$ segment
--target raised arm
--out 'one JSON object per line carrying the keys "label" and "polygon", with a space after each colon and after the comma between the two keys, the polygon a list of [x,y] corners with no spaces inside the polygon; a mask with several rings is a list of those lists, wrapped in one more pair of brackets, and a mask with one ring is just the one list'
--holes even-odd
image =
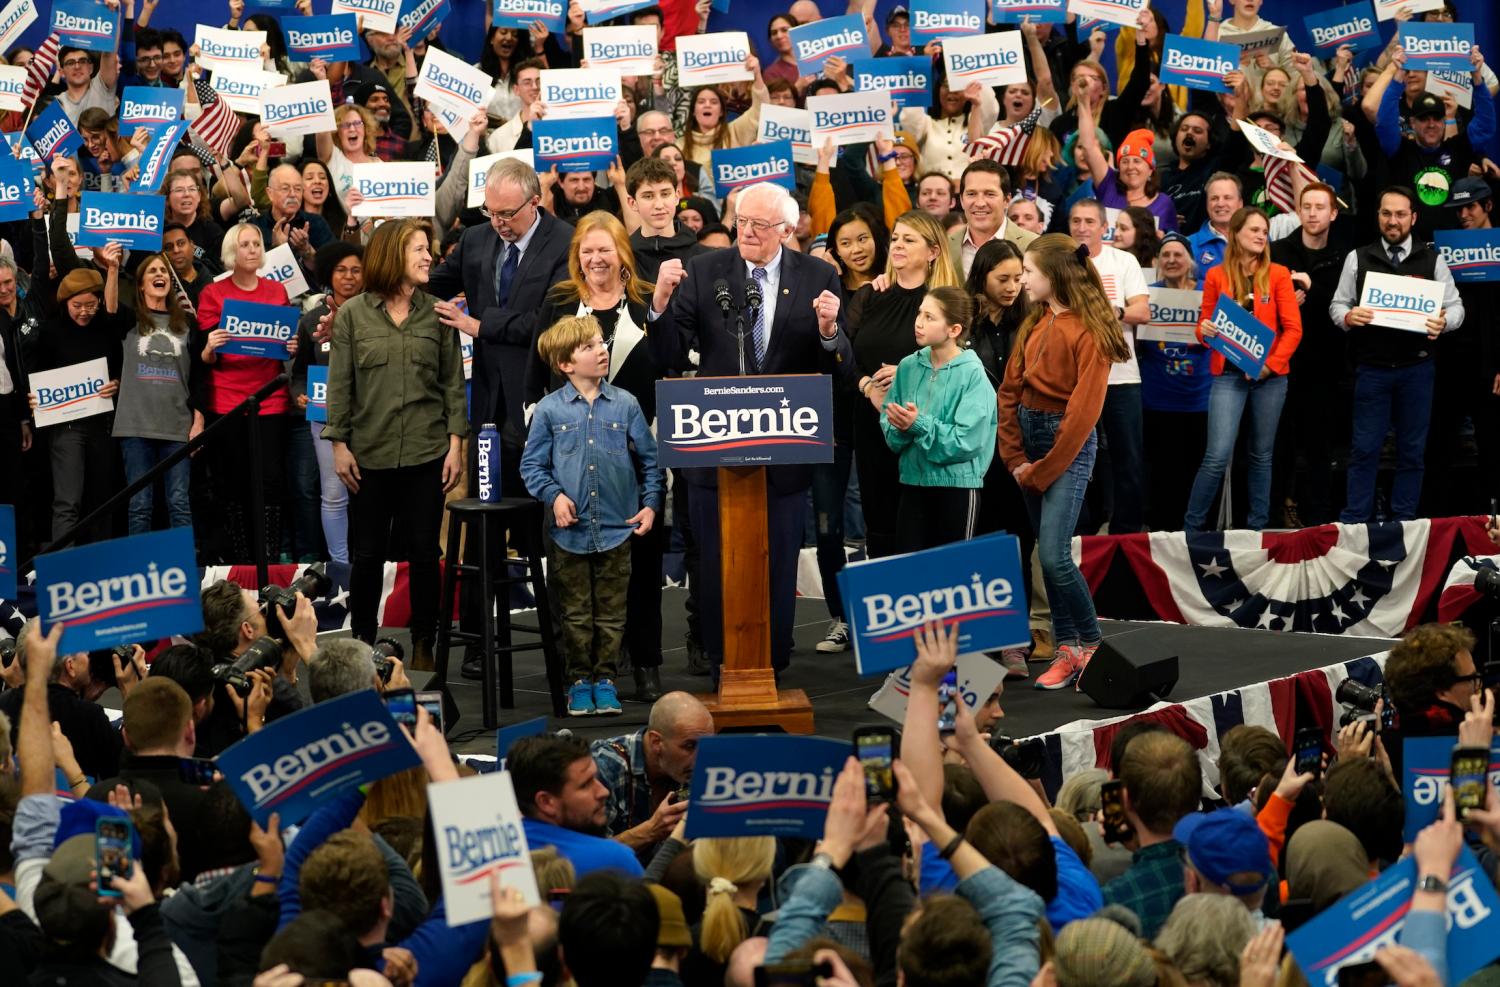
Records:
{"label": "raised arm", "polygon": [[921,796],[930,804],[940,804],[943,787],[942,745],[937,726],[939,715],[938,688],[943,678],[956,662],[958,626],[955,621],[946,632],[941,622],[931,621],[915,633],[916,659],[911,667],[908,703],[902,735],[901,756],[920,783]]}
{"label": "raised arm", "polygon": [[991,802],[1006,801],[1022,807],[1034,817],[1051,836],[1058,836],[1058,830],[1046,805],[1030,784],[1015,771],[978,731],[971,712],[966,704],[960,703],[956,715],[954,740],[955,744]]}

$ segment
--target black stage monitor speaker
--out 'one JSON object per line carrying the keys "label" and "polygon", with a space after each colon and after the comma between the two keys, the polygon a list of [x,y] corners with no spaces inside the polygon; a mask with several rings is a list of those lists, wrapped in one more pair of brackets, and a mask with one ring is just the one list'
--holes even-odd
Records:
{"label": "black stage monitor speaker", "polygon": [[1079,688],[1101,707],[1113,709],[1139,709],[1167,696],[1176,684],[1179,676],[1178,656],[1170,645],[1152,641],[1149,635],[1127,634],[1105,639],[1090,660],[1079,681]]}

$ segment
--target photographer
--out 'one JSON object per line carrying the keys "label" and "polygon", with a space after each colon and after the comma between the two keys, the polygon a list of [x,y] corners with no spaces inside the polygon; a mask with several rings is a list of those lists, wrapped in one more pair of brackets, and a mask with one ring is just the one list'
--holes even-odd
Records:
{"label": "photographer", "polygon": [[[1391,652],[1385,667],[1385,683],[1397,709],[1403,736],[1451,735],[1456,733],[1470,705],[1470,699],[1482,688],[1482,677],[1476,668],[1472,652],[1476,638],[1467,629],[1452,625],[1427,624],[1411,630]],[[1399,750],[1400,745],[1386,740],[1387,751]]]}
{"label": "photographer", "polygon": [[373,687],[382,696],[388,690],[412,689],[412,685],[405,673],[403,663],[399,658],[382,654],[378,663],[376,653],[370,646],[355,638],[337,638],[320,647],[308,661],[308,684],[311,697],[315,704],[343,695]]}

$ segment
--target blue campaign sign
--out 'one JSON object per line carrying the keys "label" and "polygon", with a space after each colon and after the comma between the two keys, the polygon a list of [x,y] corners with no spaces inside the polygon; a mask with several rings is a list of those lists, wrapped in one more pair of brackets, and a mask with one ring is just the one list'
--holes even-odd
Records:
{"label": "blue campaign sign", "polygon": [[950,37],[973,35],[983,33],[985,8],[984,0],[912,0],[909,16],[912,44],[919,49],[928,43]]}
{"label": "blue campaign sign", "polygon": [[220,326],[232,336],[230,342],[219,348],[219,352],[283,360],[289,357],[287,343],[296,335],[299,311],[295,306],[280,306],[236,300],[224,302]]}
{"label": "blue campaign sign", "polygon": [[52,6],[51,31],[59,35],[60,47],[72,47],[102,53],[114,53],[118,47],[122,13],[90,0],[55,0]]}
{"label": "blue campaign sign", "polygon": [[827,58],[837,56],[846,60],[870,54],[862,17],[858,14],[847,14],[809,23],[791,29],[790,37],[799,70],[803,75],[814,76],[819,74]]}
{"label": "blue campaign sign", "polygon": [[184,527],[111,540],[36,557],[38,611],[46,631],[59,620],[65,623],[58,654],[111,648],[119,644],[150,641],[176,634],[190,634],[203,629],[199,592],[200,580],[192,529]]}
{"label": "blue campaign sign", "polygon": [[53,101],[44,111],[35,115],[25,132],[26,139],[30,142],[39,158],[48,163],[56,156],[75,157],[82,144],[82,138],[68,117],[59,101]]}
{"label": "blue campaign sign", "polygon": [[156,194],[85,192],[81,196],[79,231],[76,246],[101,247],[114,242],[129,248],[151,251],[160,251],[164,221],[165,198]]}
{"label": "blue campaign sign", "polygon": [[149,130],[152,135],[139,162],[139,174],[133,191],[137,193],[158,193],[168,171],[173,152],[190,127],[185,120],[162,124],[136,124]]}
{"label": "blue campaign sign", "polygon": [[821,837],[835,781],[852,751],[849,742],[824,738],[775,735],[704,736],[699,742],[692,781],[686,837],[690,838],[778,835],[817,839]]}
{"label": "blue campaign sign", "polygon": [[[658,424],[658,452],[661,465],[672,467],[712,467],[820,463],[833,462],[831,378],[823,374],[749,377],[709,377],[664,379],[657,382]],[[748,337],[754,318],[747,313],[746,326],[747,359],[753,361],[753,344]]]}
{"label": "blue campaign sign", "polygon": [[1063,23],[1066,18],[1066,0],[992,0],[991,9],[996,23]]}
{"label": "blue campaign sign", "polygon": [[[1379,949],[1396,943],[1405,922],[1419,875],[1415,859],[1409,855],[1372,880],[1337,901],[1286,938],[1286,945],[1309,983],[1317,987],[1335,987],[1340,967],[1371,961]],[[1458,984],[1500,955],[1500,897],[1468,848],[1463,846],[1448,881],[1446,951],[1450,983]]]}
{"label": "blue campaign sign", "polygon": [[925,56],[907,56],[907,57],[861,58],[849,62],[854,92],[881,90],[889,92],[894,103],[900,108],[915,107],[923,110],[930,108],[933,96],[933,61]]}
{"label": "blue campaign sign", "polygon": [[323,801],[420,764],[420,759],[372,688],[327,700],[276,720],[225,750],[217,759],[217,767],[253,818],[264,827],[273,812],[279,813],[281,826],[300,823]]}
{"label": "blue campaign sign", "polygon": [[358,41],[357,16],[351,12],[318,16],[288,17],[281,21],[285,29],[288,53],[295,59],[305,61],[320,58],[330,63],[360,61],[362,56]]}
{"label": "blue campaign sign", "polygon": [[541,20],[553,34],[562,33],[568,5],[567,0],[495,0],[492,19],[492,26],[514,28],[525,32],[533,21]]}
{"label": "blue campaign sign", "polygon": [[35,181],[32,167],[26,160],[7,154],[0,154],[0,221],[14,221],[25,220],[34,207]]}
{"label": "blue campaign sign", "polygon": [[0,600],[14,601],[17,594],[16,549],[16,530],[14,506],[9,504],[0,504]]}
{"label": "blue campaign sign", "polygon": [[1313,47],[1321,57],[1331,57],[1341,45],[1350,45],[1356,53],[1380,46],[1381,41],[1373,5],[1369,0],[1348,4],[1305,16],[1304,24]]}
{"label": "blue campaign sign", "polygon": [[131,125],[142,124],[168,123],[183,119],[184,115],[185,91],[173,88],[132,86],[124,88],[121,100],[120,119],[122,136],[129,136],[133,131]]}
{"label": "blue campaign sign", "polygon": [[1220,295],[1210,321],[1218,331],[1216,335],[1204,335],[1204,343],[1222,355],[1239,370],[1253,378],[1258,376],[1275,338],[1275,333],[1227,296]]}
{"label": "blue campaign sign", "polygon": [[857,670],[862,676],[907,667],[915,658],[914,634],[931,619],[960,625],[959,654],[968,654],[1024,644],[1030,635],[1018,539],[1011,535],[1000,533],[923,551],[851,564],[839,573],[839,585],[854,643]]}
{"label": "blue campaign sign", "polygon": [[1401,24],[1399,29],[1400,43],[1406,54],[1406,70],[1464,72],[1471,69],[1470,55],[1474,42],[1473,24],[1407,21]]}
{"label": "blue campaign sign", "polygon": [[547,716],[540,716],[498,729],[496,733],[496,759],[502,766],[510,748],[515,742],[525,737],[540,736],[546,733],[548,724]]}
{"label": "blue campaign sign", "polygon": [[441,24],[451,14],[451,6],[449,0],[403,0],[398,17],[398,28],[412,28],[413,37],[419,39],[429,34]]}
{"label": "blue campaign sign", "polygon": [[1160,69],[1160,80],[1165,84],[1212,92],[1229,92],[1230,88],[1224,77],[1239,68],[1240,51],[1237,45],[1167,34]]}
{"label": "blue campaign sign", "polygon": [[1500,281],[1500,230],[1492,229],[1477,230],[1435,230],[1435,244],[1441,257],[1457,282],[1487,282]]}
{"label": "blue campaign sign", "polygon": [[716,149],[711,152],[713,178],[720,198],[727,197],[731,191],[746,185],[764,182],[780,185],[790,191],[796,189],[791,141],[783,140],[729,149]]}
{"label": "blue campaign sign", "polygon": [[605,170],[611,165],[617,153],[617,123],[613,117],[550,120],[544,119],[532,122],[533,148],[537,171],[543,171],[555,165],[560,173]]}
{"label": "blue campaign sign", "polygon": [[[1403,741],[1402,785],[1405,801],[1404,842],[1412,842],[1421,830],[1439,818],[1444,792],[1448,788],[1452,752],[1457,742],[1456,736],[1408,738]],[[1495,783],[1500,784],[1500,737],[1492,743],[1488,773]]]}
{"label": "blue campaign sign", "polygon": [[658,6],[658,0],[619,0],[600,2],[596,2],[586,15],[586,21],[589,26],[603,24],[636,11]]}
{"label": "blue campaign sign", "polygon": [[327,423],[327,396],[328,366],[309,365],[307,369],[306,384],[306,394],[308,401],[305,411],[306,421]]}

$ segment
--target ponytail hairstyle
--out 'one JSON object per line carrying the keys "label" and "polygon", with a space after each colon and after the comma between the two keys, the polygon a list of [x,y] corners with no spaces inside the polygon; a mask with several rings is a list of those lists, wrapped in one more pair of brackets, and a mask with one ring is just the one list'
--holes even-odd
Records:
{"label": "ponytail hairstyle", "polygon": [[942,314],[945,326],[958,325],[962,328],[957,340],[961,348],[967,346],[973,321],[975,307],[974,301],[962,287],[945,285],[929,289],[927,295],[937,306]]}
{"label": "ponytail hairstyle", "polygon": [[[1254,297],[1268,297],[1271,261],[1269,229],[1265,248],[1259,256],[1251,257],[1238,244],[1237,235],[1250,220],[1257,217],[1269,226],[1269,221],[1261,210],[1253,206],[1246,206],[1236,211],[1230,220],[1223,264],[1229,292],[1237,303],[1247,308],[1253,307]],[[1256,265],[1252,278],[1247,278],[1242,266],[1246,260],[1253,260]]]}
{"label": "ponytail hairstyle", "polygon": [[771,877],[776,845],[774,837],[736,837],[732,838],[707,838],[695,842],[692,851],[694,869],[700,881],[707,886],[707,897],[702,919],[700,950],[717,963],[726,963],[734,949],[749,936],[745,921],[732,897],[742,887],[765,882]]}
{"label": "ponytail hairstyle", "polygon": [[[1080,318],[1106,360],[1112,364],[1129,360],[1130,350],[1098,274],[1089,258],[1088,249],[1066,234],[1052,233],[1039,237],[1025,251],[1034,266],[1048,281],[1057,304],[1073,312]],[[1024,344],[1029,333],[1048,311],[1050,306],[1038,305],[1028,316],[1017,335],[1013,354],[1024,361]]]}
{"label": "ponytail hairstyle", "polygon": [[[937,250],[936,258],[929,266],[925,284],[929,290],[940,287],[959,287],[964,283],[961,273],[954,263],[948,247],[947,233],[936,218],[921,210],[912,209],[899,216],[892,225],[893,234],[896,226],[904,225],[917,234],[930,250]],[[889,261],[887,252],[887,260],[884,266],[886,275],[895,284],[895,270]]]}

